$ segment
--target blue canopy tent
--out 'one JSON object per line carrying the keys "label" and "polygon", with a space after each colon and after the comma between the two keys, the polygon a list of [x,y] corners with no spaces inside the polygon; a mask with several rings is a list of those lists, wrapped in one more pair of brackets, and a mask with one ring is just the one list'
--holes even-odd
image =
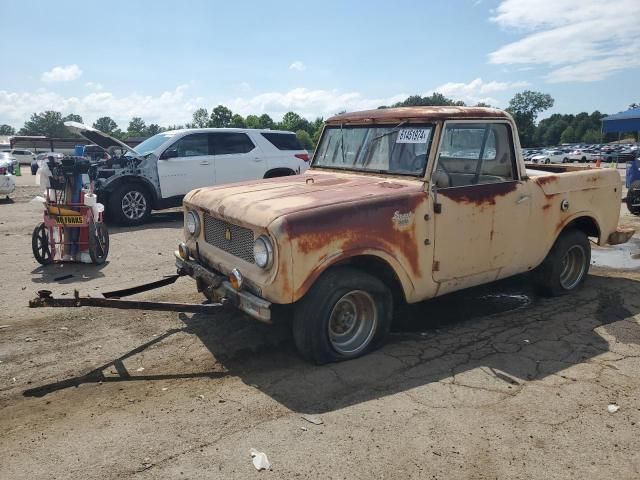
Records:
{"label": "blue canopy tent", "polygon": [[603,133],[616,132],[620,133],[625,132],[629,132],[640,131],[640,107],[631,109],[602,118],[602,129]]}

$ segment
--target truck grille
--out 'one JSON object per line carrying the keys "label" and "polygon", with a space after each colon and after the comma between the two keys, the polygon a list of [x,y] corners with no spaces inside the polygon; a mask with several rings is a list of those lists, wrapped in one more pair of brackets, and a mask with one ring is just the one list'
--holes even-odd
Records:
{"label": "truck grille", "polygon": [[254,263],[254,256],[253,252],[254,236],[252,230],[232,224],[214,217],[204,212],[204,234],[206,242],[214,246],[246,261],[250,263]]}

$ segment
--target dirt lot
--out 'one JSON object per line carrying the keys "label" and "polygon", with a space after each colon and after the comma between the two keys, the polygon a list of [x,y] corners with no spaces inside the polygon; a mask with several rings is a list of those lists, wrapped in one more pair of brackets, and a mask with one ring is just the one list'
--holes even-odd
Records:
{"label": "dirt lot", "polygon": [[[591,479],[639,479],[640,475],[640,263],[632,257],[640,251],[640,237],[621,250],[595,253],[596,263],[584,287],[574,296],[544,300],[533,295],[525,278],[520,277],[413,306],[399,314],[389,343],[379,351],[356,361],[320,367],[311,366],[298,359],[285,326],[269,327],[225,311],[215,316],[79,309],[30,309],[25,306],[36,290],[46,287],[59,294],[78,288],[84,293],[133,285],[173,272],[172,252],[181,236],[181,213],[155,214],[152,224],[136,229],[112,229],[110,261],[101,268],[79,265],[40,267],[31,256],[30,235],[42,212],[28,201],[37,193],[30,176],[23,176],[11,202],[0,202],[0,282],[2,286],[0,333],[0,478],[284,478]],[[176,285],[140,297],[201,301],[190,279],[180,279]],[[248,454],[251,447],[267,453],[274,470],[257,473]],[[640,222],[623,208],[622,222],[640,228]],[[302,419],[301,414],[317,414],[324,422],[318,426]],[[606,410],[611,402],[621,406],[615,414]],[[69,272],[74,276],[62,282],[54,279]]]}

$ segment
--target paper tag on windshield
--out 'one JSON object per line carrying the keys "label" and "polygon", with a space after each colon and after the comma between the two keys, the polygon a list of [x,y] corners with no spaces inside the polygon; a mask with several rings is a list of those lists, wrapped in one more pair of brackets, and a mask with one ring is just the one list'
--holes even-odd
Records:
{"label": "paper tag on windshield", "polygon": [[429,135],[430,129],[424,128],[405,128],[399,130],[397,138],[395,143],[410,143],[423,144],[427,142]]}

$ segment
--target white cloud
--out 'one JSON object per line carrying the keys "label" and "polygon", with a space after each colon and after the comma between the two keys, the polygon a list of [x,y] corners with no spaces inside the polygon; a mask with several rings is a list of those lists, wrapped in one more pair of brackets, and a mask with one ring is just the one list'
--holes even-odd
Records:
{"label": "white cloud", "polygon": [[337,90],[331,90],[296,88],[285,92],[267,92],[251,97],[242,97],[234,99],[226,103],[233,111],[243,115],[267,113],[274,118],[281,118],[287,111],[294,111],[307,118],[313,118],[317,116],[329,116],[343,110],[361,110],[375,108],[382,105],[388,105],[405,99],[409,95],[401,94],[383,98],[367,98],[358,92],[341,92]]}
{"label": "white cloud", "polygon": [[637,67],[640,54],[640,30],[636,24],[640,14],[640,2],[636,0],[616,0],[615,5],[599,0],[538,0],[534,2],[527,0],[503,0],[497,8],[495,16],[490,19],[501,27],[523,33],[523,38],[503,46],[488,55],[490,63],[500,64],[545,65],[551,69],[545,77],[548,82],[590,81],[600,80],[618,71]]}
{"label": "white cloud", "polygon": [[72,81],[78,78],[82,75],[82,70],[75,64],[62,67],[64,66],[55,66],[52,70],[42,73],[41,80],[44,82],[63,82]]}
{"label": "white cloud", "polygon": [[182,85],[172,90],[164,92],[157,96],[134,93],[122,96],[104,91],[95,91],[82,96],[73,96],[67,97],[45,89],[40,89],[33,92],[11,92],[0,90],[0,123],[7,123],[18,126],[28,119],[32,113],[47,110],[61,111],[63,114],[74,113],[81,115],[86,123],[92,123],[96,118],[107,115],[113,118],[124,129],[133,116],[140,116],[148,123],[156,123],[164,125],[183,123],[191,120],[192,112],[204,103],[203,98],[191,98],[187,96],[188,86]]}
{"label": "white cloud", "polygon": [[447,97],[457,100],[461,100],[471,104],[482,102],[492,105],[497,105],[501,103],[498,99],[489,96],[489,94],[513,90],[525,87],[530,84],[525,81],[501,82],[496,81],[484,82],[481,78],[477,78],[467,83],[462,83],[448,82],[437,87],[427,93],[427,95],[437,92],[442,94]]}
{"label": "white cloud", "polygon": [[92,82],[86,82],[85,85],[86,87],[91,89],[94,90],[103,90],[104,86],[100,83]]}
{"label": "white cloud", "polygon": [[291,64],[288,67],[290,70],[303,71],[306,69],[306,65],[302,62],[300,61],[296,61]]}

